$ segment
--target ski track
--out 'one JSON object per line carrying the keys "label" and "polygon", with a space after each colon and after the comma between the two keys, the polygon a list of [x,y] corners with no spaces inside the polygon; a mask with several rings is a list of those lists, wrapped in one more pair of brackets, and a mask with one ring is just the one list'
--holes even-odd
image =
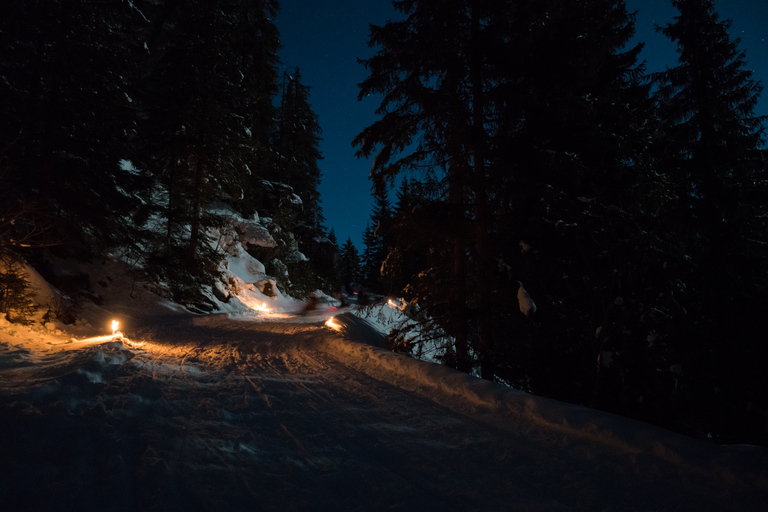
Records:
{"label": "ski track", "polygon": [[[246,322],[217,317],[192,320],[169,319],[161,328],[148,326],[126,347],[90,347],[71,357],[17,370],[37,379],[34,386],[22,389],[5,382],[0,411],[15,421],[1,423],[0,451],[6,459],[0,466],[0,498],[4,498],[3,510],[341,511],[346,510],[568,511],[763,510],[734,478],[721,485],[728,475],[710,479],[646,454],[625,454],[547,429],[533,430],[510,417],[463,406],[451,398],[435,399],[371,377],[362,364],[350,366],[328,349],[325,340],[334,334],[317,322],[289,323]],[[80,370],[96,359],[89,374]]]}

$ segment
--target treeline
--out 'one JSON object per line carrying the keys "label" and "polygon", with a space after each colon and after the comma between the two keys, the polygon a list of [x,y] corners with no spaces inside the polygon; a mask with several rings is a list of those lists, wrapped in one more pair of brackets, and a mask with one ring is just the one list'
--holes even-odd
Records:
{"label": "treeline", "polygon": [[[205,309],[207,300],[201,290],[210,289],[217,278],[220,255],[208,234],[223,221],[209,209],[212,203],[225,203],[244,216],[267,216],[276,241],[294,250],[301,232],[304,240],[325,236],[318,192],[320,129],[298,70],[278,75],[279,34],[273,20],[279,8],[277,0],[233,0],[225,2],[186,0],[7,0],[0,5],[0,191],[1,198],[0,249],[7,261],[16,256],[41,260],[45,253],[33,248],[47,245],[56,255],[86,259],[112,255],[132,264],[144,280],[164,284],[165,291],[176,301]],[[309,290],[329,282],[320,269],[300,269]]]}
{"label": "treeline", "polygon": [[[766,442],[768,346],[763,333],[767,309],[766,161],[763,146],[764,119],[753,112],[762,85],[753,79],[737,42],[727,34],[731,22],[720,19],[711,0],[672,0],[680,14],[658,30],[678,45],[678,65],[659,73],[648,73],[638,58],[643,45],[631,46],[635,17],[621,0],[395,0],[402,20],[371,27],[370,43],[379,51],[364,62],[370,75],[360,86],[360,96],[383,94],[378,120],[354,138],[360,157],[373,156],[372,176],[377,203],[364,236],[363,273],[370,286],[404,297],[406,312],[420,327],[393,331],[390,342],[397,349],[436,355],[449,365],[541,395],[613,411],[723,442]],[[398,191],[394,206],[387,194]]]}

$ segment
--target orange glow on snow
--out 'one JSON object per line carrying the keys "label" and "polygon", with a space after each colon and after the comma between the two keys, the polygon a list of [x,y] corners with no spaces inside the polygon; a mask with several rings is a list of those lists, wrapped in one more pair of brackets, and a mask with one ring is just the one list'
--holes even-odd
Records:
{"label": "orange glow on snow", "polygon": [[396,309],[402,312],[405,308],[406,304],[404,299],[401,298],[397,300],[400,301],[400,304],[395,303],[392,299],[389,299],[387,303],[391,308]]}
{"label": "orange glow on snow", "polygon": [[334,330],[339,331],[340,331],[342,327],[341,325],[334,322],[334,317],[330,317],[325,323],[326,326]]}
{"label": "orange glow on snow", "polygon": [[255,308],[256,310],[264,312],[270,312],[270,310],[266,305],[266,303],[264,303],[260,306],[256,305]]}

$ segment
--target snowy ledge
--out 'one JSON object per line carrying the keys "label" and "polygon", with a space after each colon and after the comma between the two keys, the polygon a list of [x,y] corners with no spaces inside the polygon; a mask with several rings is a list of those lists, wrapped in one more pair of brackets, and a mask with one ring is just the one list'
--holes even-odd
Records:
{"label": "snowy ledge", "polygon": [[372,377],[426,397],[439,404],[524,435],[540,437],[543,441],[572,448],[575,443],[591,450],[622,453],[634,460],[638,457],[659,459],[687,473],[697,474],[704,478],[726,479],[736,489],[743,486],[768,492],[768,450],[754,446],[725,447],[690,438],[646,423],[588,408],[532,395],[477,378],[441,365],[419,360],[404,354],[391,352],[385,348],[383,336],[368,322],[350,313],[334,316],[334,322],[341,326],[337,332],[326,337],[323,348],[342,362]]}

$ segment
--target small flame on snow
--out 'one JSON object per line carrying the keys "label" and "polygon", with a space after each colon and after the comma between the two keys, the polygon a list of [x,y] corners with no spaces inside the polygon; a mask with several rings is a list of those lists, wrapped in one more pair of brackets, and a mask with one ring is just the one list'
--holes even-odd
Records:
{"label": "small flame on snow", "polygon": [[114,336],[118,331],[119,325],[119,321],[115,320],[114,319],[111,323],[112,329],[112,335]]}
{"label": "small flame on snow", "polygon": [[334,322],[334,317],[329,317],[327,321],[325,323],[326,326],[332,329],[337,331],[341,330],[342,326],[341,325]]}
{"label": "small flame on snow", "polygon": [[266,305],[266,303],[264,303],[260,306],[256,305],[255,309],[261,311],[265,312],[269,312],[270,310]]}
{"label": "small flame on snow", "polygon": [[396,303],[391,299],[388,300],[388,306],[392,308],[397,310],[402,311],[405,309],[406,303],[404,299],[400,298],[397,300],[401,303]]}

